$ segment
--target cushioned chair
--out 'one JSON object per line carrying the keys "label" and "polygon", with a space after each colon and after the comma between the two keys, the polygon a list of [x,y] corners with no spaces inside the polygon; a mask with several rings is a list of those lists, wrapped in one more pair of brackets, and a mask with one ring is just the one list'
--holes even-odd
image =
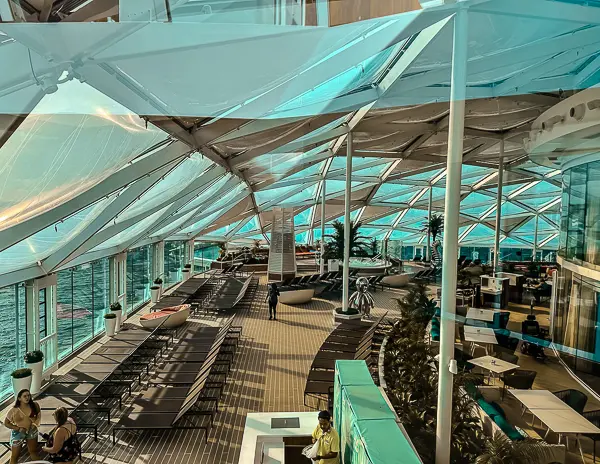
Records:
{"label": "cushioned chair", "polygon": [[503,410],[497,403],[493,402],[488,403],[482,397],[476,400],[479,406],[502,431],[510,440],[521,440],[525,438],[521,434],[513,425],[509,423]]}
{"label": "cushioned chair", "polygon": [[518,364],[519,359],[516,355],[504,352],[500,352],[496,354],[496,355],[498,359],[514,364]]}
{"label": "cushioned chair", "polygon": [[580,414],[582,414],[586,404],[587,404],[588,398],[584,393],[578,390],[573,389],[561,390],[563,391],[554,392],[555,397],[556,396]]}
{"label": "cushioned chair", "polygon": [[[596,411],[591,411],[583,413],[582,416],[592,423],[595,426],[600,428],[600,410],[594,410]],[[600,435],[596,434],[582,434],[581,436],[588,438],[593,440],[593,460],[594,464],[596,463],[596,441],[600,439]],[[578,445],[581,452],[581,446],[579,442],[579,437],[578,440]]]}
{"label": "cushioned chair", "polygon": [[501,378],[503,382],[502,399],[504,399],[505,394],[507,387],[518,389],[531,389],[537,374],[537,372],[535,371],[516,369],[516,370],[503,374]]}
{"label": "cushioned chair", "polygon": [[519,343],[519,339],[510,337],[510,331],[504,329],[496,330],[495,332],[498,343],[495,347],[496,354],[502,352],[513,355],[517,348]]}

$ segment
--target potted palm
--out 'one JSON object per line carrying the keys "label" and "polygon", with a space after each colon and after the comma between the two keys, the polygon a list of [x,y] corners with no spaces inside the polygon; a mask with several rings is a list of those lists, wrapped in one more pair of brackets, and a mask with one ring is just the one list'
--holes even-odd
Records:
{"label": "potted palm", "polygon": [[187,263],[184,267],[182,271],[182,280],[185,281],[189,279],[191,275],[191,264]]}
{"label": "potted palm", "polygon": [[120,303],[119,302],[115,302],[110,305],[110,310],[116,317],[116,332],[121,327],[123,315],[122,314],[122,307]]}
{"label": "potted palm", "polygon": [[159,300],[162,296],[163,288],[163,280],[159,277],[157,277],[154,281],[154,285],[159,287],[158,298]]}
{"label": "potted palm", "polygon": [[15,397],[17,396],[20,391],[25,389],[30,390],[32,379],[32,373],[31,369],[27,368],[15,369],[11,374],[13,390]]}
{"label": "potted palm", "polygon": [[40,391],[42,378],[44,359],[44,353],[40,350],[34,350],[25,354],[24,359],[25,363],[32,372],[31,391],[32,394],[36,394]]}
{"label": "potted palm", "polygon": [[[435,242],[437,237],[441,235],[443,231],[444,225],[444,220],[443,215],[432,214],[430,218],[422,224],[421,232],[429,233],[431,236],[431,241]],[[427,247],[431,246],[428,242]]]}
{"label": "potted palm", "polygon": [[104,319],[106,334],[107,336],[111,337],[115,335],[116,328],[117,318],[116,314],[114,312],[110,312],[104,315]]}

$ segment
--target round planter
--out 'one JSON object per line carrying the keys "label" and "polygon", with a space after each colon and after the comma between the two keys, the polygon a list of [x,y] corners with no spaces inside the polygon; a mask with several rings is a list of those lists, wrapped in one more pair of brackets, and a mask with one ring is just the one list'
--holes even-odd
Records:
{"label": "round planter", "polygon": [[21,378],[13,378],[11,377],[12,382],[13,390],[15,397],[16,398],[19,392],[24,389],[31,390],[32,376],[27,376],[29,377]]}
{"label": "round planter", "polygon": [[190,277],[191,273],[190,274],[190,269],[183,269],[182,272],[182,279],[183,281],[187,281]]}
{"label": "round planter", "polygon": [[159,286],[159,293],[158,295],[159,301],[161,297],[162,299],[163,291],[163,286],[162,282]]}
{"label": "round planter", "polygon": [[115,311],[110,311],[116,315],[116,329],[115,329],[117,332],[120,328],[122,324],[122,308],[121,310]]}
{"label": "round planter", "polygon": [[107,318],[104,319],[105,325],[106,335],[110,337],[114,336],[115,334],[116,325],[117,321],[117,318],[113,318],[105,319]]}
{"label": "round planter", "polygon": [[155,289],[151,288],[151,303],[156,303],[159,301],[160,297],[160,287],[159,287]]}
{"label": "round planter", "polygon": [[42,360],[35,363],[26,363],[26,367],[32,370],[31,385],[30,391],[33,395],[40,391],[41,387],[43,368],[44,361]]}

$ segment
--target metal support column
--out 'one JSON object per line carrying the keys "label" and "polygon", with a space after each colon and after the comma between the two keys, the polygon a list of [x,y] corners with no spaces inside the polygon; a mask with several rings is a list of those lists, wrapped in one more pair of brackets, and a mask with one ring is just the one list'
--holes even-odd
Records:
{"label": "metal support column", "polygon": [[465,108],[468,20],[467,11],[459,7],[454,19],[454,30],[448,139],[448,150],[444,223],[442,276],[440,352],[439,363],[439,379],[437,413],[436,448],[436,464],[448,464],[450,460],[450,450],[452,423],[453,374],[450,370],[454,354],[457,271],[459,215],[460,204]]}
{"label": "metal support column", "polygon": [[428,221],[426,249],[426,257],[427,261],[431,261],[431,232],[429,228],[429,224],[431,223],[432,213],[432,186],[430,186],[429,191],[428,214]]}
{"label": "metal support column", "polygon": [[344,229],[344,248],[343,271],[343,283],[342,306],[343,312],[347,312],[348,308],[349,290],[349,269],[350,247],[350,243],[351,221],[350,217],[351,191],[352,165],[352,132],[349,132],[347,138],[346,173],[345,196]]}
{"label": "metal support column", "polygon": [[532,261],[537,261],[537,256],[536,258],[537,252],[538,231],[539,215],[540,214],[536,214],[535,219],[534,239],[533,242],[533,257]]}
{"label": "metal support column", "polygon": [[500,141],[499,163],[498,168],[498,182],[496,206],[496,219],[494,249],[494,259],[493,264],[494,274],[499,271],[500,243],[501,219],[502,197],[504,166],[504,137]]}
{"label": "metal support column", "polygon": [[325,250],[325,236],[326,204],[326,180],[324,176],[322,183],[322,187],[321,192],[322,196],[321,209],[321,236],[320,251],[321,255],[320,266],[320,272],[322,275],[325,271],[325,262],[324,258]]}

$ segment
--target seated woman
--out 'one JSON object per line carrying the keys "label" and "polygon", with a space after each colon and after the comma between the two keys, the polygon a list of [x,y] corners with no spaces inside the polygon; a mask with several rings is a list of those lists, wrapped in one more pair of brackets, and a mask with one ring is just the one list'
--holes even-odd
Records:
{"label": "seated woman", "polygon": [[60,407],[54,411],[53,416],[57,424],[55,428],[46,437],[47,445],[41,449],[49,454],[47,460],[53,463],[61,463],[72,464],[75,459],[81,455],[81,446],[76,435],[77,427],[72,418],[70,418],[66,408]]}
{"label": "seated woman", "polygon": [[11,443],[11,464],[17,464],[23,443],[26,441],[31,459],[35,460],[39,459],[38,454],[38,429],[41,419],[41,410],[38,404],[33,401],[30,391],[26,389],[19,391],[14,407],[10,409],[3,424],[12,431],[10,439]]}

